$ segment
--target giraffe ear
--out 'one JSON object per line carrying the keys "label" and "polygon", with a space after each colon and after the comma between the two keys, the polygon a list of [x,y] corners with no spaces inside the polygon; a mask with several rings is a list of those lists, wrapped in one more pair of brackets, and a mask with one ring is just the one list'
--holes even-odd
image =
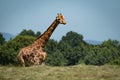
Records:
{"label": "giraffe ear", "polygon": [[59,15],[59,13],[56,14]]}

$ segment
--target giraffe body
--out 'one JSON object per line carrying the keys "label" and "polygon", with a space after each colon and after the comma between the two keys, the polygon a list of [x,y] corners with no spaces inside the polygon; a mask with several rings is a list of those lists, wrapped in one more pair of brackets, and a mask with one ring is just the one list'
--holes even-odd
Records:
{"label": "giraffe body", "polygon": [[18,56],[18,59],[19,63],[20,62],[22,66],[26,66],[26,64],[27,62],[31,64],[36,65],[42,64],[42,63],[46,58],[47,55],[45,51],[44,52],[44,48],[48,40],[57,26],[59,25],[57,24],[66,24],[66,22],[63,17],[62,14],[58,14],[58,15],[54,21],[47,30],[34,41],[34,43],[26,47],[22,48],[18,54],[17,58]]}
{"label": "giraffe body", "polygon": [[[23,66],[25,66],[26,63],[34,64],[34,65],[38,65],[42,63],[45,59],[47,54],[46,53],[44,50],[41,50],[43,49],[37,46],[29,45],[31,46],[28,46],[24,48],[22,48],[18,55],[18,59],[22,65]],[[26,60],[28,62],[25,63]]]}

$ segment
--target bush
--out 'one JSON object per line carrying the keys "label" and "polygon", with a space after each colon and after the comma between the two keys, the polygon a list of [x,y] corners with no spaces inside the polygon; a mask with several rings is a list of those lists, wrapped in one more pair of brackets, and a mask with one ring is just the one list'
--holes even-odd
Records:
{"label": "bush", "polygon": [[33,42],[33,40],[36,38],[29,36],[17,36],[15,39],[11,40],[0,47],[0,64],[3,65],[13,64],[17,64],[18,63],[16,57],[17,59],[17,55],[20,49],[28,45]]}

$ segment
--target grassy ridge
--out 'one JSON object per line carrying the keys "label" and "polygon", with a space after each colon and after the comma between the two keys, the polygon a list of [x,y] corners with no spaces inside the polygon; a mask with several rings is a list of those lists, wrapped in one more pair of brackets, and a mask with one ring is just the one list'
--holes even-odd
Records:
{"label": "grassy ridge", "polygon": [[118,66],[108,65],[100,66],[96,66],[80,65],[73,66],[61,67],[54,67],[42,65],[40,66],[24,67],[15,67],[1,66],[0,69],[0,80],[120,80],[120,67]]}

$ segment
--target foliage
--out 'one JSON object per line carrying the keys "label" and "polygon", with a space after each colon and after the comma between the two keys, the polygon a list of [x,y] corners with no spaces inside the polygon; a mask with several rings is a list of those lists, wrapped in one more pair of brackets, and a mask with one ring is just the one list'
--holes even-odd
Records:
{"label": "foliage", "polygon": [[5,43],[5,39],[1,33],[0,34],[0,46],[4,44]]}
{"label": "foliage", "polygon": [[37,31],[35,35],[34,31],[30,30],[23,29],[25,30],[21,31],[22,32],[18,35],[21,35],[26,36],[24,35],[30,36],[37,37],[42,34],[41,33],[41,32],[38,31],[38,33]]}
{"label": "foliage", "polygon": [[65,59],[60,51],[57,49],[58,50],[54,50],[56,51],[51,54],[48,54],[49,57],[47,58],[46,62],[48,65],[57,66],[62,66],[66,65]]}
{"label": "foliage", "polygon": [[114,61],[114,59],[116,59],[120,57],[120,54],[118,46],[120,45],[118,41],[114,40],[109,40],[105,41],[100,45],[95,46],[91,48],[88,52],[88,54],[85,58],[85,62],[86,64],[99,65],[104,65],[102,64],[111,63],[109,62]]}
{"label": "foliage", "polygon": [[[82,64],[93,65],[102,65],[107,64],[120,65],[120,45],[119,41],[110,39],[106,41],[102,42],[102,44],[96,45],[92,45],[87,43],[83,40],[83,36],[82,35],[72,31],[71,31],[66,34],[66,35],[62,37],[62,39],[58,42],[53,39],[50,39],[47,43],[46,48],[45,46],[45,50],[47,53],[47,58],[45,62],[47,65],[56,66],[63,66],[74,65],[84,63]],[[14,64],[18,64],[17,61],[16,57],[20,49],[32,43],[36,38],[37,37],[42,34],[39,32],[36,33],[36,34],[31,30],[23,30],[19,35],[9,41],[5,43],[0,46],[0,64],[3,65]],[[2,40],[2,36],[1,39],[3,42],[4,40],[4,39]]]}
{"label": "foliage", "polygon": [[79,45],[79,44],[83,42],[83,36],[79,34],[78,34],[75,32],[71,31],[67,33],[65,37],[64,35],[62,38],[62,42],[63,40],[66,44],[67,43],[74,48],[75,47]]}
{"label": "foliage", "polygon": [[110,65],[111,64],[115,65],[113,64],[117,65],[120,65],[120,57],[116,58],[115,59],[110,61]]}
{"label": "foliage", "polygon": [[0,47],[0,64],[3,65],[13,64],[17,64],[17,60],[16,57],[18,53],[21,48],[26,46],[33,42],[33,41],[35,38],[31,36],[17,36],[15,39],[11,40],[10,41],[5,43],[5,44]]}

